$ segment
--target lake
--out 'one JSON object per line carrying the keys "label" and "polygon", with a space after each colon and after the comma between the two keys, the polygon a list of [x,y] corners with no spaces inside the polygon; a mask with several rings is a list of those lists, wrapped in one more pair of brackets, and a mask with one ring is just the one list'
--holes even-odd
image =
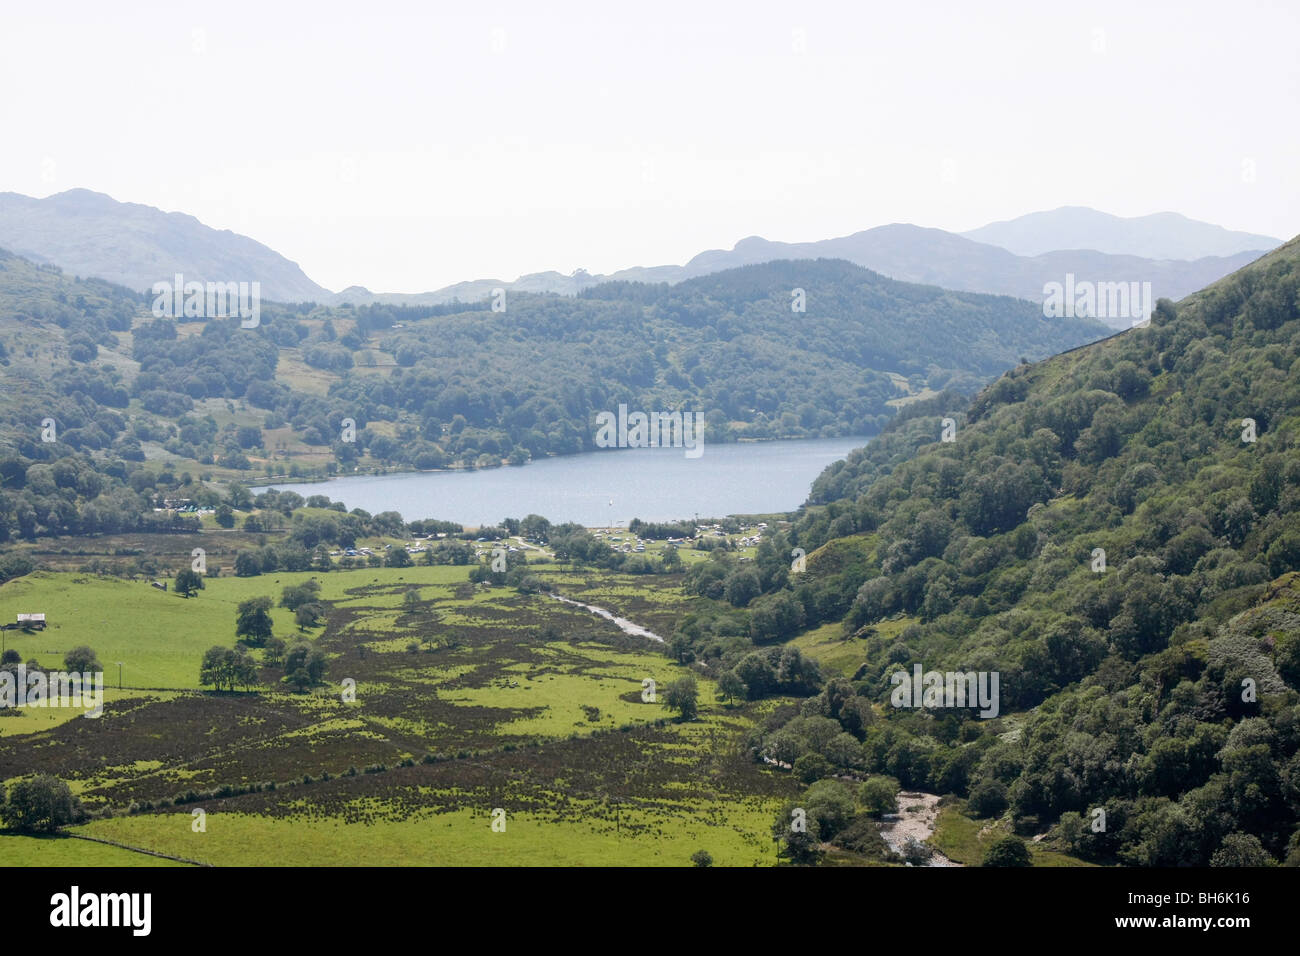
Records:
{"label": "lake", "polygon": [[534,512],[556,523],[571,521],[588,526],[611,526],[638,518],[649,521],[793,511],[806,500],[813,480],[830,464],[868,442],[866,437],[717,444],[707,445],[701,458],[687,459],[682,448],[634,448],[541,459],[522,466],[469,471],[423,472],[341,477],[321,482],[270,485],[306,496],[322,494],[373,514],[394,509],[407,521],[432,517],[471,526],[495,525],[505,517],[521,518]]}

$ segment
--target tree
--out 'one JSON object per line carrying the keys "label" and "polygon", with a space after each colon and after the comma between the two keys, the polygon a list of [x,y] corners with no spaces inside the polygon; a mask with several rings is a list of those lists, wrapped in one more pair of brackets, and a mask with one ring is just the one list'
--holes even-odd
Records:
{"label": "tree", "polygon": [[876,718],[869,699],[864,697],[855,695],[844,702],[839,712],[838,719],[847,732],[859,740],[865,737],[867,728]]}
{"label": "tree", "polygon": [[66,671],[74,673],[95,673],[103,670],[102,666],[95,653],[92,649],[84,645],[80,645],[67,652],[64,658],[64,666]]}
{"label": "tree", "polygon": [[683,720],[694,720],[698,712],[698,687],[694,677],[687,675],[669,684],[664,695],[664,702],[670,708],[677,711]]}
{"label": "tree", "polygon": [[694,866],[698,868],[706,868],[713,866],[713,859],[710,853],[702,849],[695,852],[690,858]]}
{"label": "tree", "polygon": [[731,701],[745,698],[747,694],[747,688],[743,680],[733,671],[725,671],[717,681],[718,693],[730,703]]}
{"label": "tree", "polygon": [[286,647],[286,642],[281,639],[273,637],[267,641],[264,647],[264,662],[266,666],[277,667],[282,663]]}
{"label": "tree", "polygon": [[816,865],[822,854],[817,820],[803,808],[792,802],[786,805],[777,815],[772,828],[772,835],[779,843],[779,850],[794,863],[800,865]]}
{"label": "tree", "polygon": [[287,586],[283,590],[280,605],[292,611],[296,611],[301,605],[317,601],[321,586],[315,579],[308,579],[300,584]]}
{"label": "tree", "polygon": [[257,683],[257,666],[246,647],[240,646],[229,648],[214,646],[205,653],[201,663],[199,680],[201,684],[211,684],[219,693],[223,688],[233,691],[237,686],[250,687]]}
{"label": "tree", "polygon": [[299,629],[317,626],[323,614],[324,609],[319,603],[311,602],[299,606],[295,611],[295,621]]}
{"label": "tree", "polygon": [[410,554],[401,546],[390,549],[385,560],[385,565],[389,567],[404,568],[413,566],[413,561]]}
{"label": "tree", "polygon": [[240,551],[236,556],[234,567],[236,576],[246,577],[262,574],[262,562],[256,553],[247,551]]}
{"label": "tree", "polygon": [[1292,532],[1286,532],[1279,536],[1270,546],[1266,554],[1266,558],[1270,573],[1274,576],[1280,576],[1288,571],[1300,569],[1300,534]]}
{"label": "tree", "polygon": [[246,510],[252,507],[253,503],[253,497],[248,488],[238,484],[231,484],[228,491],[227,500],[229,507],[240,510]]}
{"label": "tree", "polygon": [[820,754],[815,752],[804,753],[793,762],[793,772],[803,783],[810,784],[829,775],[832,769],[830,762]]}
{"label": "tree", "polygon": [[871,776],[858,789],[858,800],[866,814],[876,817],[897,812],[897,797],[899,790],[899,782],[893,778],[884,776]]}
{"label": "tree", "polygon": [[221,528],[226,529],[234,528],[235,520],[234,513],[228,504],[223,503],[215,510],[215,521]]}
{"label": "tree", "polygon": [[203,652],[203,660],[199,664],[199,684],[211,684],[214,689],[221,691],[222,684],[225,684],[225,669],[224,665],[226,649],[219,644],[215,644]]}
{"label": "tree", "polygon": [[270,597],[258,597],[241,602],[237,607],[236,637],[255,646],[262,646],[272,635],[272,620],[270,616],[271,601]]}
{"label": "tree", "polygon": [[745,567],[732,572],[725,580],[723,587],[723,594],[728,602],[737,607],[743,607],[761,593],[761,584],[756,570],[751,567]]}
{"label": "tree", "polygon": [[853,792],[847,784],[835,779],[821,779],[811,784],[802,798],[809,822],[815,821],[820,838],[824,841],[829,841],[850,822],[856,810]]}
{"label": "tree", "polygon": [[82,816],[80,801],[74,796],[66,783],[50,775],[42,774],[28,780],[21,780],[13,784],[9,792],[7,801],[0,812],[8,826],[13,829],[30,832],[52,832],[64,825],[74,822]]}
{"label": "tree", "polygon": [[751,652],[741,659],[734,667],[735,673],[747,687],[747,696],[751,699],[758,699],[777,690],[777,670],[762,652]]}
{"label": "tree", "polygon": [[316,684],[321,682],[327,669],[327,662],[324,653],[306,643],[299,643],[290,648],[284,658],[284,670],[290,682],[295,683],[295,675],[300,669],[306,676],[309,684]]}
{"label": "tree", "polygon": [[174,583],[174,591],[186,598],[205,587],[202,575],[189,568],[185,568],[176,575]]}
{"label": "tree", "polygon": [[544,544],[548,541],[552,528],[551,523],[544,517],[534,514],[529,514],[520,523],[518,532],[526,539],[531,539]]}
{"label": "tree", "polygon": [[1008,807],[1008,798],[1005,786],[998,779],[986,778],[974,786],[971,790],[968,802],[969,809],[979,817],[1000,817]]}
{"label": "tree", "polygon": [[1008,834],[995,841],[989,848],[985,855],[982,866],[987,867],[1026,867],[1031,865],[1031,857],[1025,842],[1016,836]]}
{"label": "tree", "polygon": [[791,591],[781,591],[771,597],[762,599],[753,608],[750,620],[750,637],[757,643],[781,640],[792,636],[804,625],[805,615],[803,606]]}
{"label": "tree", "polygon": [[1210,858],[1210,867],[1266,867],[1276,865],[1276,861],[1263,847],[1259,839],[1254,834],[1235,832],[1224,837],[1221,846]]}

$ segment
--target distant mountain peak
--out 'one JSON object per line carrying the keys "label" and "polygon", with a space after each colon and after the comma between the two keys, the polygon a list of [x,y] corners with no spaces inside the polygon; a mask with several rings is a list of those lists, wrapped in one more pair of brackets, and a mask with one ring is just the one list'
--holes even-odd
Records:
{"label": "distant mountain peak", "polygon": [[1061,250],[1088,250],[1115,255],[1127,255],[1156,260],[1195,260],[1212,256],[1232,256],[1246,252],[1261,253],[1277,247],[1282,240],[1262,235],[1233,231],[1168,211],[1137,217],[1121,217],[1083,206],[1062,206],[1052,210],[1033,212],[1013,219],[995,222],[960,234],[966,238],[1003,248],[1022,256],[1036,256]]}
{"label": "distant mountain peak", "polygon": [[82,276],[102,278],[139,291],[147,291],[156,282],[180,273],[195,281],[260,281],[262,295],[270,301],[328,301],[333,294],[308,278],[298,265],[261,243],[232,231],[210,228],[189,214],[163,211],[144,204],[120,202],[103,193],[84,188],[74,188],[40,199],[13,193],[0,193],[0,246],[33,260],[56,264],[68,271]]}
{"label": "distant mountain peak", "polygon": [[358,284],[335,294],[312,282],[297,265],[257,241],[229,230],[213,229],[192,216],[119,201],[94,189],[74,188],[42,199],[0,192],[0,246],[39,263],[54,263],[77,275],[100,277],[142,291],[177,272],[199,281],[259,280],[267,300],[330,303],[427,304],[482,301],[499,287],[518,292],[575,295],[598,283],[614,281],[673,284],[729,269],[777,260],[842,259],[894,279],[955,290],[1041,300],[1045,283],[1063,281],[1068,272],[1088,281],[1151,282],[1156,297],[1181,298],[1246,264],[1280,243],[1276,239],[1231,231],[1169,211],[1127,219],[1084,206],[1067,205],[995,223],[961,234],[900,221],[835,238],[808,242],[783,242],[749,234],[727,249],[704,250],[682,265],[636,266],[607,275],[545,271],[520,275],[512,282],[486,278],[462,281],[424,294],[375,293]]}

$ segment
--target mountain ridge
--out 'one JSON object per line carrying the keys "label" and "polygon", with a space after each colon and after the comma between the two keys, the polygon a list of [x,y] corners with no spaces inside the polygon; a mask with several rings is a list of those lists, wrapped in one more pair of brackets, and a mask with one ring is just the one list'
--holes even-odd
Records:
{"label": "mountain ridge", "polygon": [[[842,259],[890,278],[966,292],[1011,296],[1029,301],[1042,301],[1047,283],[1064,281],[1067,274],[1091,282],[1151,282],[1154,297],[1180,298],[1251,262],[1259,253],[1250,251],[1191,259],[1153,258],[1087,249],[1054,249],[1029,256],[962,234],[906,223],[892,223],[829,239],[790,243],[747,235],[729,249],[704,249],[682,265],[634,266],[601,276],[577,270],[567,275],[555,270],[524,274],[511,281],[494,278],[466,280],[424,293],[377,293],[357,284],[334,293],[311,280],[298,265],[263,244],[230,230],[216,230],[183,212],[166,213],[144,204],[119,202],[106,194],[77,188],[40,199],[0,192],[0,245],[36,262],[55,264],[75,274],[101,278],[142,291],[181,272],[190,281],[260,280],[264,299],[273,301],[423,306],[487,300],[496,291],[576,295],[599,283],[628,281],[673,284],[727,269],[785,259]],[[1029,221],[1036,228],[1062,211],[1056,210],[983,226],[975,233]],[[1090,222],[1128,222],[1084,207],[1061,207],[1072,215],[1082,212]],[[1177,216],[1178,221],[1217,236],[1249,236]],[[1116,329],[1128,323],[1123,319],[1109,322]]]}
{"label": "mountain ridge", "polygon": [[[850,771],[894,777],[902,787],[965,797],[952,812],[1033,839],[1036,846],[1104,865],[1169,866],[1300,865],[1300,421],[1300,236],[1177,303],[1162,299],[1150,323],[1009,371],[967,403],[944,394],[905,408],[872,442],[824,470],[792,525],[761,544],[750,566],[720,554],[687,570],[688,593],[717,596],[748,612],[754,643],[799,648],[835,674],[821,694],[773,721],[752,742],[756,753],[824,778]],[[988,721],[961,698],[914,710],[893,698],[896,678],[917,671],[999,674],[999,715]],[[763,661],[743,649],[719,660],[709,655],[724,627],[704,623],[672,640],[679,658],[757,699],[771,683]],[[839,729],[862,742],[861,755],[826,746]],[[806,567],[793,574],[787,556],[795,547],[807,554]],[[736,583],[756,575],[758,587],[743,591]]]}
{"label": "mountain ridge", "polygon": [[1051,251],[1086,249],[1117,255],[1132,255],[1158,260],[1173,259],[1192,260],[1213,256],[1226,257],[1245,252],[1263,253],[1279,246],[1283,239],[1233,230],[1193,219],[1176,212],[1166,211],[1135,217],[1122,217],[1081,206],[1067,206],[1051,210],[1031,212],[1013,219],[998,221],[960,233],[963,237],[998,246],[1021,256],[1036,256]]}
{"label": "mountain ridge", "polygon": [[269,247],[237,232],[211,228],[187,213],[163,211],[144,204],[119,202],[106,194],[86,189],[71,189],[39,200],[12,192],[0,193],[0,245],[35,262],[57,265],[74,274],[103,279],[140,291],[148,291],[156,281],[172,282],[176,273],[183,273],[187,281],[260,281],[262,296],[273,301],[300,301],[324,298],[332,294],[308,278],[299,266]]}

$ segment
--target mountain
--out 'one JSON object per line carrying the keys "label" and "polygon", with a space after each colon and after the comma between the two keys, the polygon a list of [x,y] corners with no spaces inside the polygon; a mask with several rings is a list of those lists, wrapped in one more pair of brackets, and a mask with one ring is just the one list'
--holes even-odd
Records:
{"label": "mountain", "polygon": [[[943,396],[907,407],[870,444],[824,471],[788,534],[776,533],[747,565],[720,555],[687,571],[689,591],[738,597],[756,641],[788,641],[841,677],[765,730],[754,753],[795,765],[805,779],[848,772],[889,775],[905,788],[955,794],[953,831],[1034,837],[1036,850],[1056,850],[1103,864],[1162,866],[1300,865],[1300,241],[1299,237],[1179,303],[1161,301],[1151,324],[1007,372],[968,403]],[[674,637],[677,654],[758,697],[769,684],[771,663],[740,653],[710,660],[725,624]],[[952,692],[952,674],[1000,681],[985,720]],[[939,674],[940,696],[910,701],[897,694],[916,672]],[[829,746],[840,730],[861,742],[861,750]],[[806,553],[806,568],[791,574],[791,549]]]}
{"label": "mountain", "polygon": [[[340,295],[343,301],[417,305],[480,300],[490,295],[493,288],[572,295],[593,284],[606,281],[679,282],[733,268],[780,260],[831,258],[842,259],[894,279],[968,292],[1012,296],[1041,304],[1046,283],[1064,283],[1069,273],[1081,281],[1112,283],[1151,282],[1153,298],[1178,298],[1205,286],[1253,260],[1259,253],[1239,253],[1225,257],[1208,257],[1192,261],[1150,259],[1085,250],[1056,251],[1029,257],[941,230],[894,223],[838,238],[804,243],[783,243],[752,236],[740,241],[730,250],[709,250],[696,255],[684,266],[637,267],[599,276],[566,276],[557,272],[529,274],[512,283],[490,279],[461,283],[428,293],[376,295],[366,292]],[[1122,317],[1109,321],[1113,328],[1128,327],[1132,321]]]}
{"label": "mountain", "polygon": [[1242,253],[1253,253],[1252,258],[1281,244],[1282,239],[1229,230],[1219,226],[1194,220],[1173,212],[1165,212],[1139,217],[1123,218],[1085,207],[1065,206],[1054,210],[1031,213],[1011,220],[996,222],[960,234],[968,239],[1001,247],[1021,256],[1037,256],[1050,251],[1084,249],[1105,253],[1159,260],[1195,260],[1210,257],[1232,257]]}
{"label": "mountain", "polygon": [[[333,304],[415,306],[486,301],[498,287],[516,293],[576,295],[605,281],[626,281],[673,284],[724,270],[783,259],[842,259],[891,278],[967,292],[1012,296],[1041,304],[1047,283],[1065,283],[1067,274],[1084,283],[1151,283],[1153,298],[1180,298],[1245,265],[1259,254],[1241,248],[1272,248],[1278,240],[1246,236],[1256,244],[1234,239],[1243,235],[1170,214],[1127,221],[1090,210],[1064,209],[985,227],[988,231],[1004,226],[1050,237],[1054,230],[1066,237],[1053,245],[1050,238],[1042,239],[1052,250],[1025,256],[977,238],[906,224],[892,224],[833,239],[801,243],[776,242],[757,237],[743,239],[730,250],[704,250],[683,265],[633,267],[605,275],[551,271],[523,275],[512,281],[497,279],[467,280],[425,294],[377,293],[356,285],[334,294],[310,280],[297,265],[249,237],[211,229],[190,216],[114,200],[102,194],[78,188],[40,200],[11,193],[0,194],[0,245],[36,262],[52,263],[78,275],[99,277],[141,291],[180,272],[190,281],[261,281],[263,298],[273,301]],[[1225,251],[1193,258],[1167,254],[1157,258],[1062,245],[1075,236],[1103,232],[1102,224],[1156,223],[1173,237],[1185,228],[1189,236],[1210,248],[1214,236]],[[1130,318],[1102,318],[1116,328],[1128,327]],[[1065,228],[1076,219],[1089,227]]]}
{"label": "mountain", "polygon": [[257,241],[227,230],[215,230],[182,213],[166,213],[146,205],[119,202],[104,194],[75,188],[40,200],[14,193],[0,193],[0,246],[39,263],[51,263],[77,275],[102,278],[138,291],[148,291],[156,281],[172,282],[176,273],[182,273],[187,281],[260,281],[262,297],[272,301],[325,301],[333,294],[309,279],[297,265]]}
{"label": "mountain", "polygon": [[[287,468],[308,475],[396,466],[412,468],[479,467],[599,449],[596,416],[626,403],[632,410],[697,412],[706,419],[708,441],[874,434],[906,404],[949,389],[972,391],[1021,360],[1043,357],[1106,335],[1106,327],[1085,319],[1046,320],[1033,303],[896,282],[840,260],[780,261],[725,271],[678,284],[605,283],[573,297],[509,292],[501,314],[484,303],[402,308],[383,304],[310,308],[263,303],[258,327],[244,329],[238,320],[154,319],[138,296],[102,280],[76,280],[11,254],[0,252],[0,442],[30,458],[102,452],[110,463],[164,458],[183,470],[233,481]],[[58,448],[45,448],[36,437],[45,417],[59,422]],[[344,418],[355,421],[355,442],[335,441]],[[52,507],[36,501],[28,517],[50,516]]]}
{"label": "mountain", "polygon": [[[1207,258],[1190,262],[1160,261],[1081,250],[1051,252],[1027,258],[941,230],[895,223],[836,239],[794,244],[770,242],[755,236],[741,241],[730,252],[715,250],[699,254],[684,267],[686,274],[699,274],[737,265],[783,258],[839,257],[893,278],[959,290],[1012,296],[1042,303],[1045,283],[1064,282],[1067,273],[1079,280],[1097,282],[1151,282],[1154,298],[1179,298],[1250,262],[1258,254],[1240,254],[1226,258]],[[1124,327],[1132,323],[1116,320],[1114,327]]]}

